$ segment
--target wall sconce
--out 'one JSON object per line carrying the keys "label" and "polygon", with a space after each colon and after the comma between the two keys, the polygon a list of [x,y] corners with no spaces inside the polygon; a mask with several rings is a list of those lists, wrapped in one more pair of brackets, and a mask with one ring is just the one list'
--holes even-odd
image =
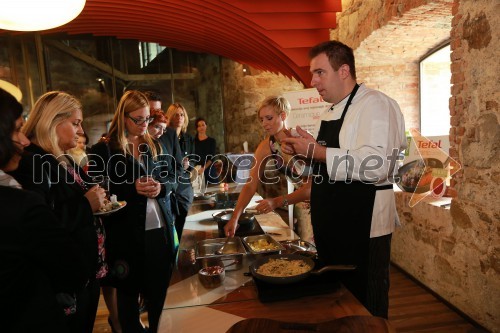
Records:
{"label": "wall sconce", "polygon": [[38,0],[11,0],[7,1],[2,1],[2,7],[0,11],[0,29],[19,31],[35,31],[51,29],[65,24],[71,21],[79,15],[84,8],[86,0],[46,0],[42,1]]}

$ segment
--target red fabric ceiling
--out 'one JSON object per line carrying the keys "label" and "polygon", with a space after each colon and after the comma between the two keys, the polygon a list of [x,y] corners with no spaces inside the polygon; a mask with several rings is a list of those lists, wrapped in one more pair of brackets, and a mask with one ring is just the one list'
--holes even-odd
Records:
{"label": "red fabric ceiling", "polygon": [[341,0],[87,0],[84,10],[75,20],[63,26],[43,33],[64,32],[71,34],[92,34],[98,36],[113,36],[123,39],[135,39],[148,42],[156,42],[161,45],[187,51],[211,53],[232,59],[259,69],[282,73],[289,77],[293,77],[307,85],[310,81],[307,52],[310,47],[318,43],[329,39],[329,29],[336,26],[336,12],[341,11]]}

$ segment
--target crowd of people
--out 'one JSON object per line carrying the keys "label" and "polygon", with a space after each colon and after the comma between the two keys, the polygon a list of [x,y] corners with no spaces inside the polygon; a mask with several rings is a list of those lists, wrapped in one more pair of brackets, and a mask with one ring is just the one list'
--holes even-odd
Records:
{"label": "crowd of people", "polygon": [[[108,131],[99,142],[88,148],[88,139],[82,127],[83,119],[82,105],[73,95],[60,91],[47,92],[36,101],[25,123],[18,88],[0,80],[0,208],[7,216],[0,221],[0,313],[8,315],[7,332],[92,332],[101,289],[110,314],[108,320],[114,333],[157,332],[159,321],[185,220],[194,196],[189,176],[194,169],[203,174],[207,183],[217,183],[217,168],[213,167],[216,143],[207,133],[207,121],[201,117],[195,120],[196,136],[187,134],[188,113],[180,103],[173,103],[163,112],[161,96],[154,92],[126,91],[120,99]],[[395,167],[394,163],[382,163],[381,167],[362,170],[363,162],[370,158],[386,160],[396,150],[401,151],[406,145],[403,116],[396,102],[380,92],[357,83],[353,50],[338,41],[328,41],[312,48],[310,54],[312,79],[311,84],[332,106],[321,115],[316,139],[298,126],[294,135],[285,123],[291,109],[289,102],[281,96],[270,96],[258,107],[257,116],[267,136],[256,149],[254,167],[240,195],[232,218],[225,226],[226,236],[233,236],[238,228],[238,219],[257,190],[258,182],[263,180],[265,164],[272,158],[277,169],[289,177],[300,181],[296,191],[288,195],[260,200],[256,211],[265,212],[310,199],[312,224],[319,257],[325,264],[354,264],[358,269],[343,276],[343,282],[372,314],[387,318],[391,235],[397,222],[392,185],[388,179]],[[111,199],[110,194],[126,202],[126,206],[110,215],[101,215],[102,209]],[[148,311],[148,327],[140,320],[141,305]],[[96,178],[109,180],[109,187],[97,182]],[[288,163],[295,158],[304,163]],[[305,165],[299,170],[290,166]],[[341,168],[334,161],[341,161]]]}
{"label": "crowd of people", "polygon": [[[1,312],[9,315],[16,327],[7,332],[92,332],[101,288],[110,314],[108,320],[114,332],[156,332],[172,270],[183,225],[193,198],[188,172],[190,165],[184,157],[192,153],[193,147],[181,147],[176,129],[168,126],[167,114],[155,106],[155,93],[131,90],[124,93],[106,135],[90,149],[86,147],[88,140],[82,126],[83,120],[82,106],[76,97],[61,91],[51,91],[41,96],[36,102],[25,124],[23,116],[23,108],[16,96],[18,89],[3,80],[0,92],[0,110],[2,114],[0,168],[0,203],[13,217],[2,223],[2,238],[16,238],[16,242],[2,242],[1,257],[9,274],[2,274]],[[99,214],[110,199],[110,194],[127,202],[125,209],[106,216]],[[148,327],[141,322],[139,309],[142,302],[148,314]],[[35,323],[21,319],[28,315],[33,318],[44,317]],[[107,178],[109,186],[104,187],[97,179]],[[25,198],[12,210],[15,198]],[[182,109],[187,120],[186,110],[178,102],[174,107]]]}

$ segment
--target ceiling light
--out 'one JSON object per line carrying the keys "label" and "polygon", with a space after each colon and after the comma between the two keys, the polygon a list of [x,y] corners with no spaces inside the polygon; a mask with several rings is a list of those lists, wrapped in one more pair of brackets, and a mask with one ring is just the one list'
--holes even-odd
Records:
{"label": "ceiling light", "polygon": [[79,15],[84,8],[86,0],[46,0],[42,1],[38,0],[1,0],[0,21],[0,29],[19,31],[35,31],[51,29],[65,24],[71,21]]}

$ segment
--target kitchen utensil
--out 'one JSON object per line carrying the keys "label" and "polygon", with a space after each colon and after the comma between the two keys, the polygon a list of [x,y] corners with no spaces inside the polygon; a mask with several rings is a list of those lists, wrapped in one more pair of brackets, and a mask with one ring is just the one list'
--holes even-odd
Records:
{"label": "kitchen utensil", "polygon": [[[303,280],[311,274],[320,274],[327,271],[352,271],[357,267],[353,265],[328,265],[318,270],[314,270],[315,265],[314,261],[310,258],[296,254],[277,254],[262,257],[256,260],[250,267],[250,273],[256,278],[265,282],[276,284],[286,284],[298,282]],[[296,275],[281,277],[269,276],[263,275],[257,272],[260,267],[272,259],[297,260],[301,260],[307,264],[308,268],[306,272]]]}
{"label": "kitchen utensil", "polygon": [[221,216],[228,214],[228,213],[232,213],[233,211],[232,209],[229,209],[214,213],[212,215],[213,219],[217,222],[221,222]]}
{"label": "kitchen utensil", "polygon": [[[246,213],[242,213],[239,218],[237,223],[241,226],[250,225],[255,221],[255,217],[254,214]],[[233,212],[230,212],[226,214],[221,216],[220,215],[220,219],[224,224],[228,222],[232,217]]]}
{"label": "kitchen utensil", "polygon": [[439,160],[435,158],[424,158],[424,159],[412,161],[399,168],[398,173],[399,181],[397,184],[402,190],[407,192],[422,193],[428,192],[430,189],[430,184],[432,177],[432,169],[436,168],[440,169],[446,166]]}
{"label": "kitchen utensil", "polygon": [[268,234],[262,235],[247,236],[242,239],[243,242],[251,254],[257,255],[262,254],[276,254],[285,249],[280,243],[275,240]]}
{"label": "kitchen utensil", "polygon": [[230,239],[225,247],[224,255],[218,255],[214,252],[220,248],[222,243],[227,239],[225,238],[208,239],[197,242],[195,253],[196,262],[201,268],[209,266],[213,266],[217,265],[225,267],[226,271],[242,269],[243,263],[243,255],[247,253],[240,237],[236,236]]}
{"label": "kitchen utensil", "polygon": [[286,249],[280,253],[288,254],[292,254],[297,252],[300,251],[312,253],[316,253],[317,252],[316,247],[312,244],[306,241],[299,239],[295,240],[291,240],[281,241],[281,245]]}
{"label": "kitchen utensil", "polygon": [[215,254],[219,255],[223,255],[224,253],[224,249],[228,242],[230,237],[226,237],[226,239],[223,245],[219,249],[215,251]]}

